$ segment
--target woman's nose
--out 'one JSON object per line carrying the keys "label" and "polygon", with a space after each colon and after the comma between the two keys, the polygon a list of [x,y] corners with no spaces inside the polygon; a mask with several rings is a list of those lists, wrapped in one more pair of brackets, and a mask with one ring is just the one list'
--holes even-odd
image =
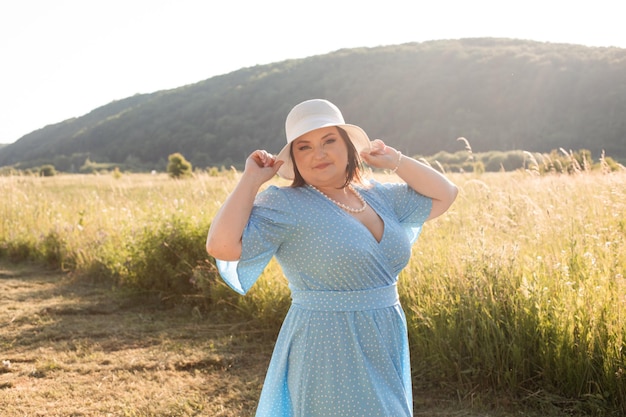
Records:
{"label": "woman's nose", "polygon": [[317,146],[315,149],[315,156],[319,158],[320,157],[324,157],[326,154],[325,150],[323,146]]}

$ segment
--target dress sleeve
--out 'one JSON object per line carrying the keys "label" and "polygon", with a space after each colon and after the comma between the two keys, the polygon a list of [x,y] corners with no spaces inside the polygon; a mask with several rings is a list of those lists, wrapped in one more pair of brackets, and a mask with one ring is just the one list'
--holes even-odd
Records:
{"label": "dress sleeve", "polygon": [[288,200],[278,187],[272,186],[257,195],[250,217],[242,236],[242,253],[240,259],[236,261],[229,261],[215,260],[220,274],[226,283],[234,290],[242,295],[246,294],[259,277],[280,246],[290,234],[295,223],[295,219]]}
{"label": "dress sleeve", "polygon": [[405,230],[411,242],[414,243],[417,239],[422,229],[423,225],[430,214],[432,207],[432,199],[417,192],[404,183],[375,183],[375,187],[383,194],[390,205],[398,220]]}

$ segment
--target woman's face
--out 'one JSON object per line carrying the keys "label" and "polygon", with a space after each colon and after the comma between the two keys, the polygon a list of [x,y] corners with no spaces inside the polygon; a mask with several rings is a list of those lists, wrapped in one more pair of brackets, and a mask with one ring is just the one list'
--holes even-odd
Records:
{"label": "woman's face", "polygon": [[292,147],[294,162],[297,167],[300,174],[307,183],[318,186],[329,186],[338,187],[344,184],[346,180],[346,172],[348,161],[348,151],[345,143],[336,127],[326,127],[317,129],[307,133],[298,138],[292,143]]}

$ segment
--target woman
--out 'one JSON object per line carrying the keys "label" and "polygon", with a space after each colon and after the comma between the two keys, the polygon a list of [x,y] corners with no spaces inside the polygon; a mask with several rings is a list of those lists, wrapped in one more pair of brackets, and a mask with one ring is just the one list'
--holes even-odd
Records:
{"label": "woman", "polygon": [[[400,417],[413,415],[408,341],[405,316],[399,303],[396,285],[398,275],[408,262],[411,250],[424,222],[445,213],[457,195],[457,187],[439,173],[377,140],[371,141],[359,126],[346,124],[339,109],[329,101],[316,99],[303,102],[294,107],[286,119],[287,144],[277,156],[258,149],[248,157],[241,179],[215,217],[209,230],[206,247],[209,254],[215,257],[222,277],[237,292],[245,295],[274,255],[289,282],[292,304],[279,334],[262,391],[256,415],[261,417],[314,416],[334,416]],[[371,167],[394,171],[406,183],[390,184],[363,181],[360,168],[361,157]],[[259,194],[260,187],[276,174],[293,181],[291,187],[270,186]]]}

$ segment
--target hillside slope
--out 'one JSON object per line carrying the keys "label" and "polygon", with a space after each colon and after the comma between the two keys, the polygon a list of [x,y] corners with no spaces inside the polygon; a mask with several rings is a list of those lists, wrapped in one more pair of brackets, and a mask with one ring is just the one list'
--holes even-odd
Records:
{"label": "hillside slope", "polygon": [[323,55],[247,68],[175,89],[134,96],[102,106],[86,115],[42,128],[0,149],[0,166],[30,167],[52,162],[59,170],[75,170],[87,161],[120,163],[145,169],[163,168],[169,153],[180,152],[198,167],[239,164],[257,147],[277,152],[284,143],[284,119],[290,108],[301,100],[317,97],[330,99],[341,108],[347,121],[361,125],[373,137],[381,137],[408,154],[431,155],[441,150],[453,151],[462,149],[456,138],[466,136],[475,151],[523,149],[534,152],[546,152],[555,149],[589,149],[596,158],[602,150],[617,158],[626,158],[626,49],[600,48],[504,39],[481,38],[437,41],[371,48],[346,49]]}

